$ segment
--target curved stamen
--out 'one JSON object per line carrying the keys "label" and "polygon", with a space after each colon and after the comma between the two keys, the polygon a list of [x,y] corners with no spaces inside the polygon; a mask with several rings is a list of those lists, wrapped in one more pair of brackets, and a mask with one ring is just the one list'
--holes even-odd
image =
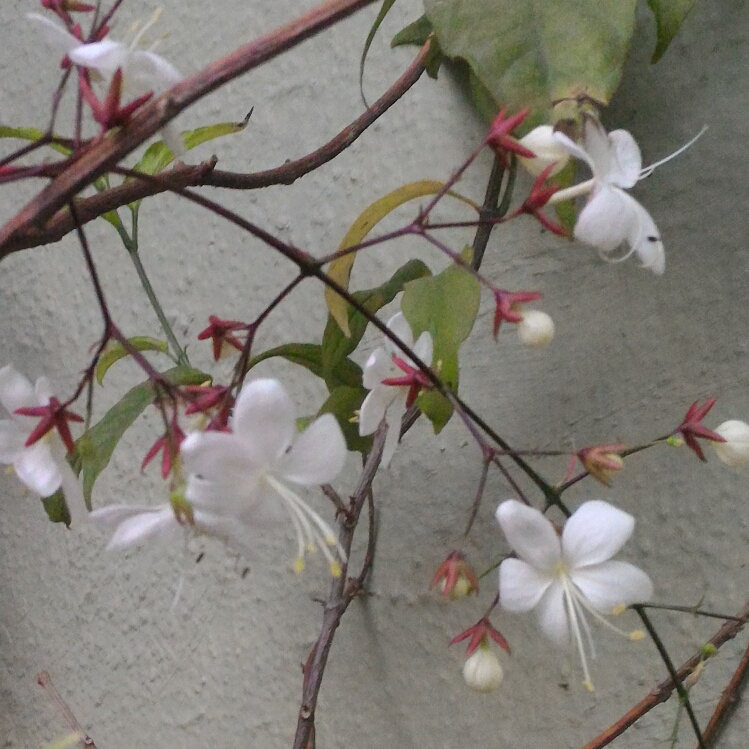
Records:
{"label": "curved stamen", "polygon": [[704,133],[709,128],[706,124],[692,139],[671,154],[656,162],[642,169],[638,178],[640,180],[649,177],[655,169],[681,154],[693,145]]}

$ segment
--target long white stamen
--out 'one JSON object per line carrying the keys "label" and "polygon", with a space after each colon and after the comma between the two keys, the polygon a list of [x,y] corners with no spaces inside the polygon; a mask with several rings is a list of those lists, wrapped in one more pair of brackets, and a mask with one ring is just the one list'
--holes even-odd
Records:
{"label": "long white stamen", "polygon": [[593,689],[583,641],[578,618],[578,613],[574,604],[574,595],[571,589],[571,584],[566,573],[562,572],[559,576],[563,587],[564,593],[563,595],[567,610],[568,620],[576,642],[581,660],[585,679],[584,684],[591,691]]}
{"label": "long white stamen", "polygon": [[681,154],[693,145],[705,132],[709,128],[706,124],[696,136],[695,136],[689,141],[674,152],[666,157],[642,169],[638,179],[643,179],[651,175],[655,169]]}
{"label": "long white stamen", "polygon": [[136,34],[133,40],[129,46],[130,51],[134,51],[146,31],[154,25],[159,19],[162,12],[162,8],[157,8],[157,9],[152,16]]}
{"label": "long white stamen", "polygon": [[559,190],[552,195],[547,204],[555,204],[565,200],[571,199],[579,196],[589,194],[598,181],[594,178],[592,178],[583,182],[564,189]]}
{"label": "long white stamen", "polygon": [[599,257],[605,262],[613,264],[619,263],[624,261],[628,259],[635,251],[635,246],[632,246],[625,254],[619,257],[612,257],[610,253],[605,250],[599,248],[598,251]]}

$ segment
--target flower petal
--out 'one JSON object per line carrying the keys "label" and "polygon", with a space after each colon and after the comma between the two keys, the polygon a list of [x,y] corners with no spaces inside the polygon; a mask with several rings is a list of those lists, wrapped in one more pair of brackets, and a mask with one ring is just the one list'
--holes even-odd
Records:
{"label": "flower petal", "polygon": [[374,433],[384,417],[387,410],[390,405],[398,395],[398,387],[378,386],[373,389],[365,398],[360,408],[359,417],[359,434],[365,436]]}
{"label": "flower petal", "polygon": [[245,384],[237,398],[232,419],[232,427],[235,433],[245,444],[249,459],[260,467],[270,467],[288,450],[296,433],[294,407],[286,391],[278,381],[273,379],[258,379]]}
{"label": "flower petal", "polygon": [[595,168],[593,161],[586,151],[583,148],[562,132],[555,132],[553,135],[554,140],[571,155],[577,159],[583,161],[588,165],[592,172],[594,172]]}
{"label": "flower petal", "polygon": [[25,448],[25,442],[29,434],[29,430],[24,430],[18,422],[13,420],[0,420],[0,463],[7,464],[12,464],[18,457]]}
{"label": "flower petal", "polygon": [[665,251],[656,224],[648,212],[640,203],[630,196],[625,194],[626,198],[632,203],[631,209],[635,214],[637,220],[628,239],[629,244],[640,260],[643,267],[651,270],[658,275],[662,275],[665,269]]}
{"label": "flower petal", "polygon": [[633,516],[606,502],[598,500],[584,502],[566,522],[562,535],[562,549],[565,560],[571,569],[597,564],[613,557],[631,536],[636,522]]}
{"label": "flower petal", "polygon": [[621,245],[624,241],[637,234],[639,223],[638,213],[635,207],[640,205],[635,200],[618,188],[603,184],[594,189],[588,202],[581,212],[575,225],[574,234],[576,239],[606,252],[611,252]]}
{"label": "flower petal", "polygon": [[28,13],[26,17],[33,23],[38,26],[46,41],[62,56],[69,53],[77,47],[81,46],[83,43],[61,26],[47,17],[37,13]]}
{"label": "flower petal", "polygon": [[594,175],[597,179],[609,182],[609,175],[613,173],[616,168],[616,159],[615,148],[604,128],[596,118],[586,117],[584,123],[583,146],[593,164],[592,169]]}
{"label": "flower petal", "polygon": [[144,509],[139,513],[121,522],[106,547],[109,550],[123,549],[149,540],[156,539],[163,541],[176,540],[183,532],[183,528],[178,522],[171,507],[167,505],[160,508],[151,509]]}
{"label": "flower petal", "polygon": [[541,512],[514,499],[503,502],[496,511],[496,516],[510,545],[520,558],[542,572],[552,572],[561,558],[561,544],[552,524]]}
{"label": "flower petal", "polygon": [[0,402],[11,415],[16,409],[24,407],[34,407],[40,405],[36,397],[34,388],[29,380],[22,375],[10,364],[0,369]]}
{"label": "flower petal", "polygon": [[559,645],[567,645],[570,640],[568,614],[565,606],[564,591],[563,587],[557,580],[548,588],[538,604],[538,623],[543,633],[554,642]]}
{"label": "flower petal", "polygon": [[159,94],[182,80],[182,76],[176,68],[163,58],[152,52],[137,50],[130,53],[127,62],[127,78],[126,83],[128,87],[132,87],[137,95],[145,93],[151,90]]}
{"label": "flower petal", "polygon": [[609,132],[608,137],[613,147],[614,155],[612,168],[607,177],[608,182],[622,188],[630,188],[635,185],[639,178],[642,167],[642,161],[640,149],[632,135],[627,131],[621,129]]}
{"label": "flower petal", "polygon": [[645,572],[631,564],[619,561],[609,561],[596,565],[572,570],[570,576],[573,583],[596,610],[606,614],[611,613],[614,608],[622,605],[626,606],[647,601],[653,596],[653,583]]}
{"label": "flower petal", "polygon": [[416,341],[413,347],[414,354],[427,365],[431,365],[433,356],[433,340],[431,335],[424,330]]}
{"label": "flower petal", "polygon": [[62,483],[62,475],[60,467],[54,459],[46,440],[41,440],[19,452],[13,464],[19,479],[32,491],[42,497],[48,497],[58,490]]}
{"label": "flower petal", "polygon": [[535,567],[519,559],[507,558],[501,563],[499,569],[499,595],[502,608],[513,613],[522,613],[530,610],[537,606],[542,597],[553,582],[553,576],[538,571]]}
{"label": "flower petal", "polygon": [[234,434],[221,432],[193,432],[187,436],[180,446],[180,453],[187,473],[199,475],[210,480],[224,480],[228,478],[242,482],[258,468],[249,458],[244,442]]}
{"label": "flower petal", "polygon": [[79,66],[94,70],[107,80],[111,79],[117,69],[122,69],[125,76],[129,52],[128,47],[123,43],[112,41],[106,38],[102,41],[82,44],[68,53],[72,62]]}
{"label": "flower petal", "polygon": [[[413,346],[413,334],[410,326],[402,312],[398,312],[387,322],[387,328],[401,340],[404,344],[410,348]],[[403,351],[387,338],[385,346],[401,356],[405,355]]]}
{"label": "flower petal", "polygon": [[392,355],[382,348],[377,348],[372,353],[365,364],[363,371],[363,386],[368,389],[373,389],[381,384],[382,380],[401,374],[393,362]]}
{"label": "flower petal", "polygon": [[288,481],[309,486],[331,482],[340,472],[346,460],[347,452],[345,439],[336,418],[331,414],[324,414],[314,421],[296,440],[288,453],[278,466],[277,473]]}

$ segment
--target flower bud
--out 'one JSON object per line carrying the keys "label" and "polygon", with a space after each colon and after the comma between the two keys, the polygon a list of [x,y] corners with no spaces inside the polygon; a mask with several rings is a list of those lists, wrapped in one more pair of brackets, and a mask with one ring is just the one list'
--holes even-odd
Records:
{"label": "flower bud", "polygon": [[463,676],[466,683],[470,688],[483,693],[495,691],[499,686],[503,678],[503,670],[498,658],[489,648],[488,644],[481,644],[466,661],[463,667]]}
{"label": "flower bud", "polygon": [[730,420],[723,423],[714,430],[718,434],[725,439],[725,442],[713,442],[712,445],[719,459],[726,464],[732,467],[739,467],[749,462],[749,424],[738,420]]}
{"label": "flower bud", "polygon": [[519,141],[520,144],[534,153],[536,157],[531,159],[520,156],[519,160],[521,164],[532,176],[537,177],[552,164],[556,164],[548,176],[553,176],[563,169],[568,161],[570,156],[569,152],[553,137],[553,127],[549,125],[542,125],[532,130]]}
{"label": "flower bud", "polygon": [[523,320],[517,325],[517,332],[522,342],[528,345],[537,346],[542,346],[548,344],[554,336],[555,328],[552,318],[547,314],[538,310],[530,310],[522,313]]}
{"label": "flower bud", "polygon": [[463,554],[457,550],[449,554],[443,563],[439,566],[429,587],[438,586],[443,596],[455,600],[478,592],[479,583],[475,573],[471,567],[465,560]]}

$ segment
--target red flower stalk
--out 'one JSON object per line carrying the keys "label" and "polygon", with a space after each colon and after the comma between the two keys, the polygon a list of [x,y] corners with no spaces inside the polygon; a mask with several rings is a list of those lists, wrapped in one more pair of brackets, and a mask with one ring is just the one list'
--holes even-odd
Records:
{"label": "red flower stalk", "polygon": [[535,158],[536,154],[523,146],[513,137],[508,134],[522,123],[530,110],[524,109],[505,120],[506,109],[502,109],[492,123],[485,139],[485,143],[493,149],[502,162],[505,168],[509,168],[508,154],[512,153],[525,158]]}
{"label": "red flower stalk", "polygon": [[532,301],[538,300],[542,298],[541,294],[537,292],[510,292],[500,289],[494,289],[493,292],[495,299],[495,313],[493,327],[493,335],[496,341],[502,321],[516,324],[522,322],[523,318],[518,309],[518,305]]}
{"label": "red flower stalk", "polygon": [[230,346],[242,352],[243,347],[243,342],[232,332],[240,330],[247,330],[248,326],[244,323],[237,321],[225,320],[213,315],[209,316],[209,326],[197,335],[198,340],[205,340],[209,338],[212,340],[213,356],[215,361],[219,360],[225,350],[225,346]]}
{"label": "red flower stalk", "polygon": [[51,10],[59,15],[74,12],[90,12],[95,11],[96,6],[88,3],[80,2],[77,0],[41,0],[41,5],[45,8]]}
{"label": "red flower stalk", "polygon": [[441,595],[455,599],[472,594],[477,594],[479,589],[478,579],[472,567],[466,562],[463,554],[459,551],[452,551],[439,566],[430,584],[430,588],[440,583]]}
{"label": "red flower stalk", "polygon": [[393,355],[393,361],[400,370],[404,371],[404,376],[383,379],[382,384],[387,386],[408,387],[409,389],[406,400],[406,408],[410,408],[414,403],[420,391],[426,389],[431,389],[433,386],[425,374],[418,369],[410,365],[396,355]]}
{"label": "red flower stalk", "polygon": [[40,422],[30,434],[25,443],[26,448],[41,439],[51,430],[56,429],[68,452],[72,454],[74,450],[74,441],[71,434],[68,422],[81,422],[85,420],[80,416],[67,410],[55,397],[51,397],[47,405],[35,407],[24,407],[16,409],[14,413],[25,416],[40,417]]}
{"label": "red flower stalk", "polygon": [[716,398],[710,398],[702,406],[698,406],[698,401],[695,401],[688,410],[682,423],[674,432],[681,434],[686,444],[697,456],[701,461],[707,461],[702,449],[697,441],[697,437],[717,442],[725,442],[725,438],[701,424],[702,419],[706,416],[716,401]]}
{"label": "red flower stalk", "polygon": [[466,653],[468,657],[485,641],[491,639],[509,654],[511,652],[509,644],[499,631],[492,626],[487,615],[476,623],[452,639],[450,645],[456,644],[470,638]]}
{"label": "red flower stalk", "polygon": [[514,213],[509,216],[508,220],[523,214],[532,215],[547,229],[558,236],[569,237],[567,230],[547,217],[541,209],[546,206],[553,194],[559,190],[559,186],[545,184],[549,175],[556,166],[555,162],[544,169],[535,181],[528,196],[524,202]]}

